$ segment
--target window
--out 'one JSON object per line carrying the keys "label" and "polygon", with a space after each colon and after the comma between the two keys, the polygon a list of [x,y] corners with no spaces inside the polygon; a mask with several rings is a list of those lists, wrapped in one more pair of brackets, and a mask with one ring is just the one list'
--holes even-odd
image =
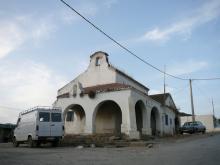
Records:
{"label": "window", "polygon": [[166,113],[165,118],[165,124],[168,125],[168,115]]}
{"label": "window", "polygon": [[39,112],[39,121],[42,122],[49,122],[50,120],[50,113],[46,112]]}
{"label": "window", "polygon": [[73,96],[76,97],[77,93],[77,85],[75,83],[73,86]]}
{"label": "window", "polygon": [[183,127],[184,126],[188,126],[190,124],[188,123],[184,123]]}
{"label": "window", "polygon": [[69,111],[67,112],[66,121],[71,122],[69,121],[73,121],[74,113],[73,111]]}
{"label": "window", "polygon": [[96,59],[96,66],[100,66],[100,62],[101,60],[98,56]]}
{"label": "window", "polygon": [[52,122],[61,122],[61,113],[52,113],[51,116]]}

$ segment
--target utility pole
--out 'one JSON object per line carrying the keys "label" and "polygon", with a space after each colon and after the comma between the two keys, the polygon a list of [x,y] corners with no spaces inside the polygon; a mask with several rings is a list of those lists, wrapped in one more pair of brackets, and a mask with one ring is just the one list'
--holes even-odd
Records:
{"label": "utility pole", "polygon": [[[165,108],[166,95],[165,97],[166,89],[166,65],[164,65],[164,83],[163,90],[164,88],[163,93],[164,93],[163,96],[163,105]],[[163,113],[163,118],[164,120],[162,121],[165,121],[165,113]],[[163,135],[164,133],[164,125],[166,124],[163,124]]]}
{"label": "utility pole", "polygon": [[166,88],[166,64],[164,67],[164,94],[163,99],[164,105],[165,107],[165,102],[166,96],[165,98]]}
{"label": "utility pole", "polygon": [[192,81],[193,80],[189,79],[190,87],[190,92],[191,104],[192,116],[192,120],[194,123],[195,119],[194,107],[193,98],[192,85]]}
{"label": "utility pole", "polygon": [[215,112],[213,99],[212,97],[212,104],[213,112],[213,116],[215,116]]}

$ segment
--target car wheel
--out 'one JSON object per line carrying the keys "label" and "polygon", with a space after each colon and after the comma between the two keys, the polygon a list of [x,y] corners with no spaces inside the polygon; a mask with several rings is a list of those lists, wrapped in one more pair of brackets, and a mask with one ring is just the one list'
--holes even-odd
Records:
{"label": "car wheel", "polygon": [[40,141],[37,141],[36,143],[36,147],[40,147],[41,144]]}
{"label": "car wheel", "polygon": [[194,130],[195,134],[196,133],[200,131],[197,129]]}
{"label": "car wheel", "polygon": [[18,147],[19,146],[19,142],[17,142],[16,137],[13,137],[13,145],[14,147]]}
{"label": "car wheel", "polygon": [[31,136],[29,136],[28,139],[28,145],[30,148],[34,147],[34,141],[33,141]]}
{"label": "car wheel", "polygon": [[59,144],[59,140],[55,140],[57,141],[53,141],[52,144],[53,147],[57,147]]}

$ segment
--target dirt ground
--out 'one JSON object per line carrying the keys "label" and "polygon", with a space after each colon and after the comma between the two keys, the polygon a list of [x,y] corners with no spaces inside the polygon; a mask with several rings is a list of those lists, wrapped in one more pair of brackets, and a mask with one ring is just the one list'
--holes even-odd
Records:
{"label": "dirt ground", "polygon": [[21,146],[17,148],[13,148],[11,143],[4,143],[0,144],[0,165],[36,165],[49,165],[60,164],[64,165],[68,164],[87,165],[98,165],[96,164],[105,165],[117,164],[136,165],[142,164],[155,165],[201,165],[205,164],[212,165],[220,165],[220,136],[219,132],[214,134],[206,134],[204,135],[200,134],[179,136],[171,138],[170,137],[159,139],[152,141],[153,145],[152,147],[138,147],[134,145],[133,147],[113,148],[96,148],[68,147],[59,147],[55,148],[48,146],[43,146],[39,148],[29,148],[25,145],[21,145]]}

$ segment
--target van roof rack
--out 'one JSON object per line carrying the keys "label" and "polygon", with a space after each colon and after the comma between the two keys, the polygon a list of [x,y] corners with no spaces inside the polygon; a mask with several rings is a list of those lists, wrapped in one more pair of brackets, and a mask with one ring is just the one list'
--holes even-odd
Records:
{"label": "van roof rack", "polygon": [[39,109],[50,110],[61,110],[61,108],[59,107],[45,106],[37,106],[33,107],[24,111],[20,112],[19,115],[19,116],[22,115],[26,114]]}

